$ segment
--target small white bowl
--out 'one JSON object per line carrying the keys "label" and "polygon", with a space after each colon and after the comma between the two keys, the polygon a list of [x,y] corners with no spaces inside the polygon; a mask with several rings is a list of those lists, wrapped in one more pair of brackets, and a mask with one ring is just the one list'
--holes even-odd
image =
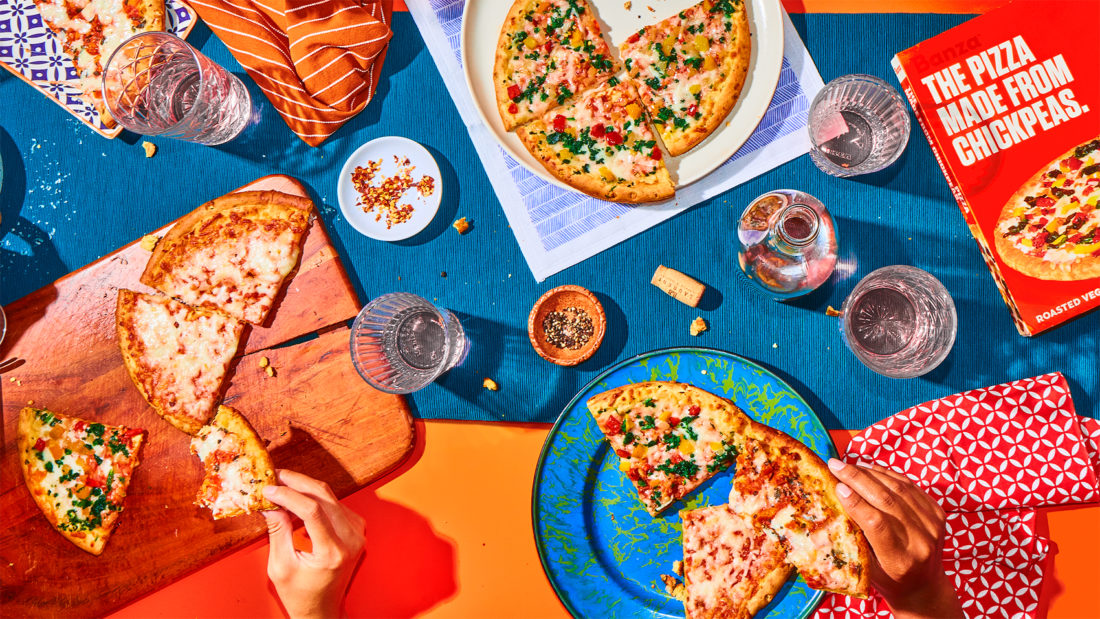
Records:
{"label": "small white bowl", "polygon": [[[388,136],[375,139],[358,148],[346,161],[340,173],[337,190],[339,206],[346,220],[359,232],[371,238],[384,241],[397,241],[412,237],[428,226],[438,211],[443,190],[442,181],[438,165],[433,156],[419,143],[400,136]],[[384,178],[396,175],[398,168],[395,157],[401,160],[407,157],[413,167],[411,174],[415,183],[422,175],[434,178],[434,190],[430,196],[422,196],[415,185],[403,194],[399,203],[412,205],[414,210],[410,219],[402,223],[394,224],[387,230],[385,216],[376,221],[377,212],[366,213],[358,203],[360,195],[353,185],[351,178],[356,167],[365,167],[369,161],[381,161],[380,168],[372,182],[381,183]]]}

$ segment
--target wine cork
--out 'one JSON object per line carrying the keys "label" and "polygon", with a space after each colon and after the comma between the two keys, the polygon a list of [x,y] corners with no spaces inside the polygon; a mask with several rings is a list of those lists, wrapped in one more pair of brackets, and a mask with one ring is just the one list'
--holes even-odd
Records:
{"label": "wine cork", "polygon": [[659,288],[669,295],[683,303],[692,307],[697,307],[705,291],[705,285],[678,271],[660,265],[654,273],[651,283]]}

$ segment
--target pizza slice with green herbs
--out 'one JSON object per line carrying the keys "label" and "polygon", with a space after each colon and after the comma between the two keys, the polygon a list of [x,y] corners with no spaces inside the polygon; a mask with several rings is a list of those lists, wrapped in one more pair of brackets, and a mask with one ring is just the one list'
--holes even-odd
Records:
{"label": "pizza slice with green herbs", "polygon": [[635,485],[642,504],[654,516],[710,478],[735,462],[739,449],[738,443],[752,421],[731,402],[690,385],[667,382],[646,382],[628,385],[599,394],[588,400],[587,406],[620,461],[619,467]]}

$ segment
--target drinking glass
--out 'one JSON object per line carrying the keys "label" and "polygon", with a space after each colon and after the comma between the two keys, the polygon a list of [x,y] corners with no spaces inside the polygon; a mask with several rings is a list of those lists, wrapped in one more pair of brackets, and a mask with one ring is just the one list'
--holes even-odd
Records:
{"label": "drinking glass", "polygon": [[126,129],[145,135],[159,135],[210,145],[225,143],[240,134],[251,119],[251,98],[243,83],[235,76],[174,35],[162,32],[145,32],[126,40],[110,55],[103,73],[103,95],[109,112]]}
{"label": "drinking glass", "polygon": [[957,330],[957,317],[954,303],[945,287],[931,274],[911,266],[895,265],[875,270],[860,281],[842,305],[840,321],[844,342],[860,361],[874,372],[893,378],[911,378],[927,373],[939,365],[949,353],[955,341]]}
{"label": "drinking glass", "polygon": [[373,300],[362,309],[351,327],[350,343],[353,365],[362,377],[374,388],[387,393],[406,394],[422,389],[448,370],[462,362],[468,349],[464,330],[454,314],[414,294],[400,292],[382,295]]}
{"label": "drinking glass", "polygon": [[882,169],[897,160],[906,147],[910,132],[910,121],[904,101],[898,92],[881,79],[870,75],[854,74],[838,78],[828,83],[815,97],[810,107],[808,124],[811,143],[811,158],[820,169],[831,175],[842,177],[871,173]]}

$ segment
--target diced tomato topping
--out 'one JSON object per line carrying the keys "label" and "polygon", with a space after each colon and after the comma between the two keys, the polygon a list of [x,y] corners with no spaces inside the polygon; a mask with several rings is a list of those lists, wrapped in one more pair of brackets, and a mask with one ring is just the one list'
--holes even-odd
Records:
{"label": "diced tomato topping", "polygon": [[553,48],[553,43],[552,41],[548,41],[544,46],[544,50],[547,54],[551,53],[551,52]]}
{"label": "diced tomato topping", "polygon": [[627,473],[628,478],[635,481],[640,481],[641,475],[637,469],[631,468]]}
{"label": "diced tomato topping", "polygon": [[562,115],[558,113],[553,120],[553,127],[555,131],[560,132],[564,132],[566,125],[566,118]]}
{"label": "diced tomato topping", "polygon": [[1080,226],[1084,224],[1087,220],[1087,218],[1083,213],[1078,213],[1074,218],[1073,225]]}
{"label": "diced tomato topping", "polygon": [[618,145],[623,143],[623,138],[621,134],[614,131],[609,131],[605,133],[605,138],[608,143],[613,146]]}
{"label": "diced tomato topping", "polygon": [[631,452],[627,450],[623,449],[618,449],[614,452],[621,458],[631,458]]}
{"label": "diced tomato topping", "polygon": [[1041,208],[1044,207],[1052,207],[1055,203],[1053,199],[1047,196],[1042,196],[1044,197],[1036,198],[1035,205]]}
{"label": "diced tomato topping", "polygon": [[1088,186],[1082,190],[1082,196],[1085,197],[1089,196],[1095,189],[1095,187],[1093,186]]}
{"label": "diced tomato topping", "polygon": [[1091,256],[1096,257],[1100,257],[1100,249],[1097,250],[1091,253]]}
{"label": "diced tomato topping", "polygon": [[1075,233],[1066,239],[1070,242],[1078,242],[1083,235],[1079,233]]}
{"label": "diced tomato topping", "polygon": [[670,417],[669,422],[670,427],[674,428],[678,426],[680,424],[681,420],[680,418],[676,417]]}
{"label": "diced tomato topping", "polygon": [[1042,248],[1046,243],[1048,239],[1048,233],[1045,231],[1041,231],[1035,238],[1033,242],[1033,246],[1037,249]]}
{"label": "diced tomato topping", "polygon": [[102,489],[104,487],[103,482],[97,479],[93,476],[88,476],[85,480],[85,484],[88,486]]}
{"label": "diced tomato topping", "polygon": [[669,459],[672,464],[680,463],[683,459],[679,451],[673,451],[671,454]]}
{"label": "diced tomato topping", "polygon": [[74,430],[77,432],[83,431],[86,426],[86,423],[82,420],[78,420],[74,425]]}
{"label": "diced tomato topping", "polygon": [[1032,252],[1031,255],[1041,258],[1046,255],[1046,249],[1039,249]]}
{"label": "diced tomato topping", "polygon": [[45,441],[41,438],[39,438],[36,442],[33,448],[37,451],[43,451],[46,445]]}
{"label": "diced tomato topping", "polygon": [[515,100],[519,98],[522,93],[522,91],[518,85],[514,84],[508,87],[507,92],[509,99]]}
{"label": "diced tomato topping", "polygon": [[696,416],[701,413],[701,409],[699,405],[694,405],[688,408],[688,414],[692,416]]}
{"label": "diced tomato topping", "polygon": [[621,434],[622,422],[616,415],[612,414],[607,417],[604,422],[604,428],[607,434],[614,435]]}
{"label": "diced tomato topping", "polygon": [[1075,157],[1069,157],[1061,162],[1061,164],[1067,166],[1070,170],[1074,171],[1078,169],[1082,166],[1083,162],[1079,159]]}
{"label": "diced tomato topping", "polygon": [[1040,227],[1045,226],[1048,222],[1049,224],[1049,218],[1044,216],[1035,222],[1035,226],[1036,225]]}
{"label": "diced tomato topping", "polygon": [[640,32],[636,32],[627,39],[627,43],[634,43],[640,40]]}
{"label": "diced tomato topping", "polygon": [[658,160],[662,160],[663,154],[659,147],[654,147],[651,153],[651,158]]}
{"label": "diced tomato topping", "polygon": [[599,138],[604,137],[605,133],[605,128],[602,123],[598,123],[593,126],[590,132],[590,135],[595,138]]}
{"label": "diced tomato topping", "polygon": [[519,109],[517,104],[515,103],[511,103],[508,108],[508,112],[512,114],[517,114]]}
{"label": "diced tomato topping", "polygon": [[686,113],[690,116],[694,117],[697,113],[698,109],[697,105],[693,103],[687,108]]}

